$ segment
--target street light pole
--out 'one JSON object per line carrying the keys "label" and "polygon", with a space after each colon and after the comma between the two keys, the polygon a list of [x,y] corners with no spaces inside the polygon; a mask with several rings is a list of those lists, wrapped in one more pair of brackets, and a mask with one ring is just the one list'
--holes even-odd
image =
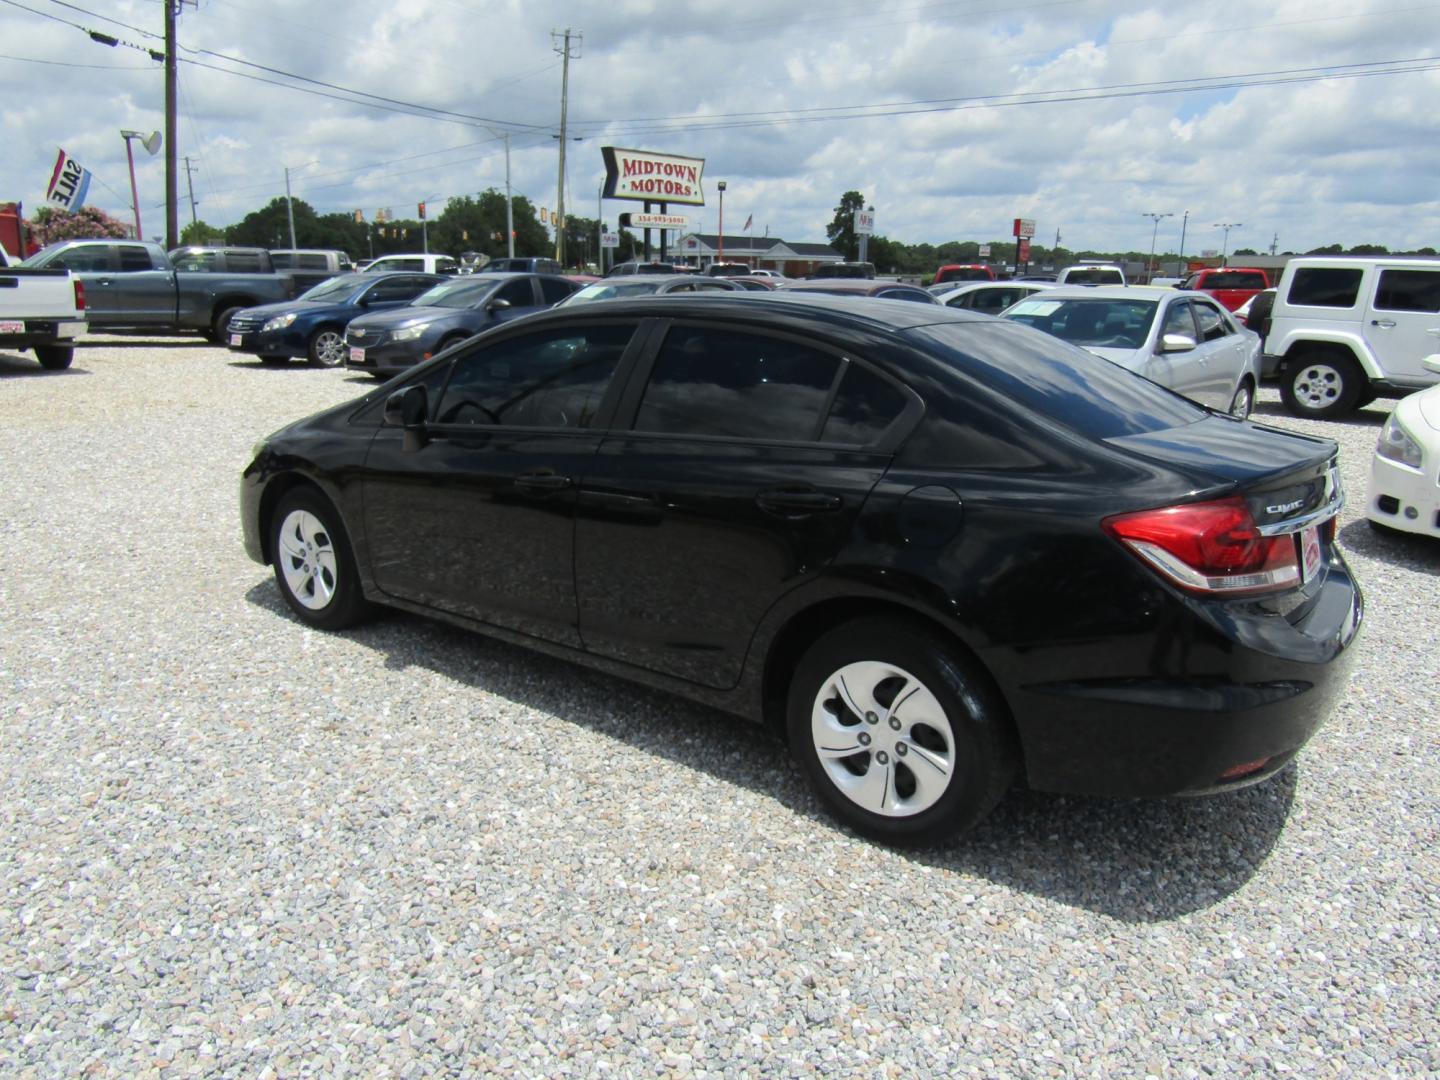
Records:
{"label": "street light pole", "polygon": [[120,133],[126,144],[132,195],[132,206],[135,222],[136,240],[143,240],[133,157],[132,139],[139,138],[146,149],[152,156],[158,151],[161,143],[160,133],[156,131],[147,136],[138,131],[128,130],[121,130]]}
{"label": "street light pole", "polygon": [[1179,256],[1181,276],[1185,276],[1184,249],[1185,251],[1186,234],[1188,223],[1188,209],[1186,209],[1182,221],[1182,234],[1180,244]]}
{"label": "street light pole", "polygon": [[1231,230],[1243,227],[1243,223],[1216,223],[1213,227],[1224,229],[1224,238],[1222,246],[1222,267],[1228,266],[1228,235]]}
{"label": "street light pole", "polygon": [[723,206],[724,194],[727,187],[727,183],[724,179],[717,182],[717,189],[719,193],[719,226],[718,249],[718,257],[716,261],[723,263],[724,257]]}
{"label": "street light pole", "polygon": [[1165,218],[1174,216],[1173,212],[1142,212],[1141,216],[1149,217],[1153,221],[1152,234],[1152,241],[1149,259],[1147,263],[1147,271],[1153,279],[1155,269],[1154,262],[1155,247],[1159,221]]}

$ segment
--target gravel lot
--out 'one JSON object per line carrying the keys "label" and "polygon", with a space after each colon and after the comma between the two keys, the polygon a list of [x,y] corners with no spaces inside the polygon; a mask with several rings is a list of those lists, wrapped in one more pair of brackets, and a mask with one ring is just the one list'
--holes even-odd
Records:
{"label": "gravel lot", "polygon": [[1014,792],[978,832],[948,850],[901,854],[850,837],[822,815],[779,745],[727,716],[440,625],[397,614],[338,637],[307,632],[287,615],[268,573],[244,557],[236,517],[237,476],[254,441],[283,423],[368,388],[341,372],[265,367],[191,341],[91,338],[68,373],[44,374],[29,356],[0,355],[0,465],[6,476],[0,604],[0,1071],[9,1076],[795,1075],[1084,1077],[1267,1074],[1406,1076],[1440,1074],[1440,856],[1439,543],[1376,536],[1357,515],[1384,401],[1346,423],[1296,424],[1265,391],[1257,418],[1338,438],[1349,498],[1340,537],[1367,590],[1368,617],[1349,695],[1294,767],[1262,786],[1203,801],[1102,801]]}

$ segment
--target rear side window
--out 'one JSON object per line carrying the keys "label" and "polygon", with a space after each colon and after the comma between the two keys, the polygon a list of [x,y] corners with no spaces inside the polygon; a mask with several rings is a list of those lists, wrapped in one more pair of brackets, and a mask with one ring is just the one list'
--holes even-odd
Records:
{"label": "rear side window", "polygon": [[637,431],[778,440],[813,441],[818,437],[827,401],[841,366],[840,358],[789,340],[714,328],[678,327],[670,331],[654,363],[634,425]]}
{"label": "rear side window", "polygon": [[962,323],[938,323],[904,332],[954,368],[1040,417],[1099,440],[1184,426],[1208,415],[1202,407],[1120,366],[1026,327],[999,320]]}
{"label": "rear side window", "polygon": [[1363,272],[1360,268],[1299,268],[1294,274],[1287,296],[1290,305],[1338,308],[1350,308],[1356,304]]}
{"label": "rear side window", "polygon": [[172,265],[177,271],[192,272],[215,272],[218,264],[219,253],[214,251],[185,252],[177,256],[172,256]]}
{"label": "rear side window", "polygon": [[1375,308],[1389,310],[1425,312],[1440,312],[1440,271],[1400,269],[1388,269],[1381,272],[1375,303]]}
{"label": "rear side window", "polygon": [[903,411],[907,400],[903,392],[884,378],[857,364],[849,362],[821,434],[822,442],[864,445],[874,443]]}
{"label": "rear side window", "polygon": [[327,256],[320,254],[301,254],[296,257],[296,264],[297,268],[323,271],[329,269]]}
{"label": "rear side window", "polygon": [[150,253],[146,248],[141,247],[121,245],[119,249],[120,259],[120,270],[125,271],[147,271],[154,268]]}
{"label": "rear side window", "polygon": [[540,427],[588,427],[632,334],[632,326],[613,324],[552,329],[477,347],[459,356],[435,417],[438,423]]}
{"label": "rear side window", "polygon": [[260,254],[256,252],[227,252],[226,257],[227,268],[232,272],[253,273],[264,272],[266,268],[263,264]]}

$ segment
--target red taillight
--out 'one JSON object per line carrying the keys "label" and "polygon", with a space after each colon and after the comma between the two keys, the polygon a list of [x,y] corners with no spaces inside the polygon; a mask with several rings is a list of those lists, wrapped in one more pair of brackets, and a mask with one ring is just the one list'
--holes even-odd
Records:
{"label": "red taillight", "polygon": [[1244,500],[1236,497],[1208,502],[1182,505],[1114,516],[1101,522],[1104,528],[1169,580],[1186,589],[1205,594],[1237,595],[1272,591],[1293,586],[1302,579],[1294,535],[1268,537],[1261,535]]}
{"label": "red taillight", "polygon": [[82,281],[76,279],[73,283],[75,299],[75,305],[77,312],[82,312],[86,309],[85,292],[84,286]]}

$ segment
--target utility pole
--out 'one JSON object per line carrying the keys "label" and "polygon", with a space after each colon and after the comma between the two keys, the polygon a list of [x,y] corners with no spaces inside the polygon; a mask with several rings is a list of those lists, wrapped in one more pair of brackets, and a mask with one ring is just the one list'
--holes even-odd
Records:
{"label": "utility pole", "polygon": [[565,217],[564,200],[565,178],[565,162],[567,135],[568,89],[568,68],[570,60],[579,58],[578,53],[572,57],[571,50],[572,32],[578,49],[584,35],[567,28],[562,32],[552,30],[552,39],[563,36],[563,45],[556,45],[553,50],[562,56],[562,82],[561,115],[559,142],[559,162],[556,205],[557,209],[555,258],[564,266],[565,258]]}
{"label": "utility pole", "polygon": [[1278,232],[1275,232],[1272,236],[1272,241],[1270,245],[1269,252],[1271,256],[1275,255],[1278,248]]}
{"label": "utility pole", "polygon": [[1179,259],[1179,274],[1182,278],[1186,276],[1185,269],[1184,254],[1187,228],[1188,224],[1188,209],[1186,209],[1182,221],[1182,232],[1178,259]]}
{"label": "utility pole", "polygon": [[286,201],[289,232],[290,247],[293,251],[297,246],[296,241],[291,191],[289,173],[289,167],[285,166]]}
{"label": "utility pole", "polygon": [[166,251],[171,250],[178,246],[178,214],[176,130],[177,96],[176,20],[181,0],[164,0],[165,14],[164,38],[165,52],[165,120],[166,186]]}
{"label": "utility pole", "polygon": [[187,187],[192,214],[192,227],[198,226],[196,207],[196,203],[193,192],[193,185],[192,168],[189,157],[185,155],[184,159],[187,176]]}
{"label": "utility pole", "polygon": [[[509,258],[513,258],[515,254],[514,239],[515,232],[513,222],[513,203],[511,187],[510,152],[510,134],[507,130],[504,134],[506,162],[506,201],[507,223],[507,250]],[[563,155],[564,144],[562,140],[561,146]]]}

